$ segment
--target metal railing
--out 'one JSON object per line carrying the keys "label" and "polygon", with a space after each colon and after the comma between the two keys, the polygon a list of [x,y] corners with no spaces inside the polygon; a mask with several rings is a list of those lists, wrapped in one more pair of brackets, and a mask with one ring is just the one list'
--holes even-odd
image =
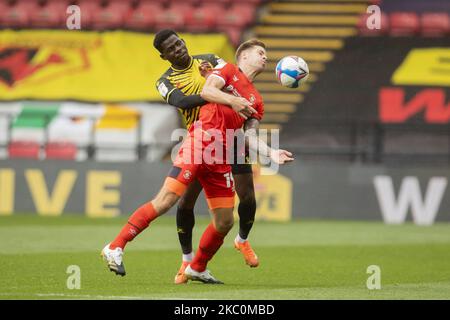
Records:
{"label": "metal railing", "polygon": [[[281,133],[280,147],[292,151],[301,159],[305,161],[315,161],[319,160],[370,163],[396,162],[401,163],[437,163],[450,164],[450,124],[443,124],[429,125],[416,123],[404,124],[383,124],[379,122],[359,120],[340,120],[304,119],[295,123],[295,129],[286,133]],[[151,150],[164,150],[169,154],[172,146],[178,142],[168,143],[155,141],[151,143],[143,141],[143,125],[141,115],[132,115],[138,119],[135,131],[136,138],[134,143],[121,145],[113,141],[100,143],[96,139],[98,132],[95,125],[100,117],[88,116],[81,116],[88,121],[91,121],[89,139],[83,143],[77,143],[75,138],[73,141],[79,149],[85,150],[87,159],[95,159],[98,150],[110,150],[123,151],[133,149],[137,160],[145,160]],[[0,112],[0,122],[3,118],[7,125],[0,134],[0,148],[6,149],[11,141],[16,115],[8,114]],[[53,117],[45,114],[29,114],[25,115],[40,120],[43,128],[43,136],[40,142],[43,149],[50,140],[49,123]]]}
{"label": "metal railing", "polygon": [[[26,114],[19,115],[21,120],[27,119],[37,121],[42,129],[42,137],[36,137],[13,139],[13,132],[18,116],[13,114],[2,113],[0,109],[0,120],[7,124],[0,128],[0,148],[7,149],[9,144],[13,141],[31,141],[39,143],[42,151],[49,142],[68,142],[74,144],[78,149],[86,153],[85,159],[95,159],[99,150],[106,151],[104,150],[123,152],[133,149],[135,155],[137,160],[145,160],[150,152],[154,150],[170,150],[172,143],[154,141],[150,143],[143,140],[143,129],[142,118],[140,114],[132,115],[108,115],[107,119],[124,120],[131,117],[136,120],[137,125],[134,131],[134,139],[124,143],[118,143],[112,140],[108,141],[98,141],[99,132],[96,127],[97,122],[101,119],[97,116],[75,116],[58,114],[58,118],[73,119],[77,121],[81,119],[90,123],[87,127],[90,128],[88,133],[87,139],[82,139],[75,137],[63,139],[50,136],[50,123],[55,116],[46,114],[29,112]],[[26,129],[26,126],[21,127]]]}

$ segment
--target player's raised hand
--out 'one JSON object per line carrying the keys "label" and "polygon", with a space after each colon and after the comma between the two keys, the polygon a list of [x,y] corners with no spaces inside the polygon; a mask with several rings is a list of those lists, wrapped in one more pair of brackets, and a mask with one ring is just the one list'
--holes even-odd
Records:
{"label": "player's raised hand", "polygon": [[292,153],[288,151],[280,149],[276,150],[272,150],[271,153],[270,157],[275,163],[280,164],[285,164],[294,160]]}
{"label": "player's raised hand", "polygon": [[230,104],[234,111],[235,111],[242,117],[247,120],[249,116],[250,117],[252,113],[257,113],[257,111],[252,107],[252,103],[250,102],[246,99],[242,97],[234,97],[233,102]]}

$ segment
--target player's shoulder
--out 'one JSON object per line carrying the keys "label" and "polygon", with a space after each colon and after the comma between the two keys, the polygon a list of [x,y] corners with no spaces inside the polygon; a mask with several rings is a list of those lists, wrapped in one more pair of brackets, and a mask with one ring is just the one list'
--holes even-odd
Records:
{"label": "player's shoulder", "polygon": [[156,81],[155,86],[156,84],[156,88],[163,98],[166,98],[167,94],[173,89],[173,86],[169,79],[170,74],[174,71],[170,67],[166,72],[162,74],[160,78]]}
{"label": "player's shoulder", "polygon": [[173,72],[174,71],[171,67],[169,68],[160,76],[159,80],[163,79],[167,79]]}
{"label": "player's shoulder", "polygon": [[156,86],[160,85],[160,84],[165,82],[168,81],[169,76],[173,73],[173,69],[172,68],[168,68],[158,79],[156,82]]}
{"label": "player's shoulder", "polygon": [[209,54],[204,54],[194,55],[193,58],[197,60],[205,60],[211,63],[213,67],[216,67],[217,65],[225,63],[225,61],[220,57],[214,54],[208,53]]}

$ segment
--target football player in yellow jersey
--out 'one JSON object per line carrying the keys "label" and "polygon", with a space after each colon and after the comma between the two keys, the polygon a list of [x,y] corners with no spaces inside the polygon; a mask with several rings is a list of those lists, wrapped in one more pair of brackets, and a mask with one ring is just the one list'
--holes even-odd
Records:
{"label": "football player in yellow jersey", "polygon": [[[173,30],[165,29],[158,32],[155,36],[153,45],[160,53],[161,58],[171,63],[170,67],[156,83],[156,87],[163,98],[171,105],[178,108],[183,116],[187,128],[198,119],[199,108],[208,102],[200,97],[200,93],[205,82],[205,77],[207,70],[224,61],[213,54],[196,55],[190,56],[184,41]],[[253,224],[256,211],[256,204],[253,179],[253,174],[251,164],[240,164],[234,163],[231,168],[234,177],[236,192],[239,198],[238,212],[239,216],[239,231],[234,242],[235,248],[242,253],[247,265],[256,268],[259,264],[259,260],[249,243],[248,236]],[[183,272],[194,256],[192,249],[192,231],[195,223],[194,210],[195,203],[202,189],[201,184],[197,181],[190,185],[178,203],[176,220],[178,235],[182,250],[182,264],[175,278],[175,283],[180,284],[188,282]]]}

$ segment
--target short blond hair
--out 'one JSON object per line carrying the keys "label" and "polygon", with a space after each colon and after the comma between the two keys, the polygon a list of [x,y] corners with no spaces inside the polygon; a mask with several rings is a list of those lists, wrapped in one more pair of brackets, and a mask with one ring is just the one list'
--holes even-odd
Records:
{"label": "short blond hair", "polygon": [[266,48],[265,44],[261,41],[257,39],[251,39],[244,42],[237,48],[236,52],[236,56],[235,57],[237,62],[242,52],[248,49],[252,48],[256,46],[259,46],[265,49],[267,49]]}

